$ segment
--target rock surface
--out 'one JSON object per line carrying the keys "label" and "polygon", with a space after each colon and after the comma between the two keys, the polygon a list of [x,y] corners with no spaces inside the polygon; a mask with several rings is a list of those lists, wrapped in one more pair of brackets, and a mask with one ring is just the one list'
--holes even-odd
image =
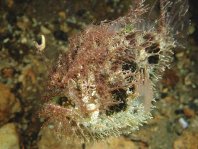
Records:
{"label": "rock surface", "polygon": [[[42,131],[42,135],[41,139],[38,144],[39,149],[56,149],[83,149],[82,144],[69,143],[64,140],[65,139],[61,140],[55,139],[56,137],[51,133],[49,129],[46,129]],[[116,138],[110,138],[103,141],[90,144],[86,144],[85,147],[87,149],[138,149],[138,148],[135,143],[134,143],[130,140],[123,137],[118,137]]]}
{"label": "rock surface", "polygon": [[5,125],[0,128],[0,149],[20,149],[19,142],[19,138],[16,127],[14,123],[9,123]]}
{"label": "rock surface", "polygon": [[14,95],[15,94],[12,94],[10,90],[6,85],[2,84],[0,84],[0,122],[4,122],[8,120],[8,119],[13,116],[11,115],[17,112],[20,112],[21,108],[20,104],[18,100]]}
{"label": "rock surface", "polygon": [[41,133],[42,136],[41,137],[40,141],[38,143],[38,148],[41,149],[82,149],[81,146],[82,145],[72,144],[73,143],[70,144],[68,143],[64,140],[61,141],[60,139],[56,139],[58,138],[52,133],[51,132],[49,129],[43,129]]}
{"label": "rock surface", "polygon": [[105,141],[99,142],[92,145],[90,145],[86,148],[89,149],[138,149],[138,147],[131,141],[123,137],[119,137],[115,138],[111,138]]}
{"label": "rock surface", "polygon": [[186,132],[174,142],[174,149],[198,149],[198,141],[197,143],[198,137],[198,133],[194,132]]}

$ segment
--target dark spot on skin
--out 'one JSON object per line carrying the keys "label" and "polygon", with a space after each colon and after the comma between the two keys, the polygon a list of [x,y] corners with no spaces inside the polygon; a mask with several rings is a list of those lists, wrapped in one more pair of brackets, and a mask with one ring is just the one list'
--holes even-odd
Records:
{"label": "dark spot on skin", "polygon": [[158,64],[159,60],[159,55],[151,55],[153,56],[149,56],[148,59],[148,63],[151,64]]}
{"label": "dark spot on skin", "polygon": [[58,105],[66,107],[67,106],[73,106],[75,105],[71,102],[72,101],[67,98],[68,97],[63,96],[65,97],[59,97],[57,101],[56,100],[56,104],[58,104]]}
{"label": "dark spot on skin", "polygon": [[130,61],[126,62],[122,65],[122,70],[125,71],[130,70],[133,74],[135,72],[137,68],[137,64],[133,61],[129,62]]}
{"label": "dark spot on skin", "polygon": [[148,53],[158,53],[160,51],[159,44],[158,43],[154,43],[150,46],[145,48],[145,51]]}
{"label": "dark spot on skin", "polygon": [[127,40],[131,40],[135,39],[136,34],[134,33],[130,34],[129,33],[126,37]]}
{"label": "dark spot on skin", "polygon": [[66,97],[60,97],[57,101],[56,103],[59,105],[63,106],[63,104],[64,106],[67,101],[68,103],[68,98]]}
{"label": "dark spot on skin", "polygon": [[125,90],[123,89],[118,89],[116,90],[115,90],[111,92],[112,94],[112,96],[114,100],[119,102],[119,103],[109,107],[109,108],[106,112],[107,115],[110,115],[116,112],[116,113],[122,111],[124,111],[126,109],[127,105],[126,101],[127,95]]}
{"label": "dark spot on skin", "polygon": [[136,33],[131,33],[133,34],[130,34],[126,36],[126,40],[128,40],[130,45],[135,45],[136,43]]}
{"label": "dark spot on skin", "polygon": [[120,101],[124,101],[124,100],[126,97],[126,91],[123,89],[118,89],[113,91],[112,90],[112,94],[114,98],[115,99],[119,101],[122,100]]}
{"label": "dark spot on skin", "polygon": [[125,78],[128,83],[131,83],[134,79],[134,77],[133,76],[129,76]]}
{"label": "dark spot on skin", "polygon": [[134,85],[130,87],[129,86],[129,91],[133,92],[134,94],[135,90],[135,86]]}
{"label": "dark spot on skin", "polygon": [[153,41],[154,39],[154,37],[150,34],[145,34],[147,35],[143,36],[143,40],[144,39],[148,41]]}

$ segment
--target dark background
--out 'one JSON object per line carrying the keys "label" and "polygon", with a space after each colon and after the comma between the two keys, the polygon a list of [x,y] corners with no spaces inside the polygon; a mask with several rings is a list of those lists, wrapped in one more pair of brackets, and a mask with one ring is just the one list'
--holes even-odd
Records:
{"label": "dark background", "polygon": [[[42,138],[40,131],[42,120],[38,118],[38,111],[43,102],[41,99],[46,80],[46,72],[61,51],[65,51],[67,46],[69,37],[78,32],[91,23],[98,23],[103,20],[112,20],[126,13],[132,0],[40,0],[0,0],[0,80],[3,90],[9,90],[12,95],[20,102],[20,111],[7,115],[0,122],[0,128],[9,123],[14,123],[16,127],[21,148],[41,148],[42,140],[47,140],[51,143],[49,135],[44,133]],[[160,83],[160,97],[156,104],[157,108],[153,113],[155,117],[151,122],[136,133],[130,136],[124,137],[134,143],[139,148],[150,148],[154,149],[159,147],[164,149],[173,148],[177,149],[178,144],[186,144],[188,149],[193,149],[197,143],[198,135],[197,131],[198,125],[198,95],[197,91],[198,81],[198,53],[198,0],[189,0],[189,19],[191,23],[188,30],[188,36],[186,37],[187,45],[185,48],[175,50],[173,67],[165,72],[163,79]],[[39,55],[33,45],[33,41],[39,39],[39,34],[44,34],[47,41],[47,46],[44,55]],[[182,128],[178,121],[181,117],[189,124],[187,129]],[[153,0],[149,0],[148,3],[153,3]],[[152,131],[155,129],[161,131]],[[4,100],[2,96],[0,100]]]}

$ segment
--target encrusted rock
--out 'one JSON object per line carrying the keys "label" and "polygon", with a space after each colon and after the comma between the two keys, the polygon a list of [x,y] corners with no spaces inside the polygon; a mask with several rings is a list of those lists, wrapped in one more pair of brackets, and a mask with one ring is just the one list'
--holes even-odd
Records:
{"label": "encrusted rock", "polygon": [[198,133],[196,132],[187,132],[185,133],[174,142],[174,149],[197,149],[198,147],[198,141],[197,143],[198,137]]}
{"label": "encrusted rock", "polygon": [[6,85],[2,84],[0,84],[0,122],[5,122],[10,118],[12,117],[14,113],[19,112],[20,112],[21,108],[19,101],[10,90]]}
{"label": "encrusted rock", "polygon": [[11,123],[7,124],[1,127],[0,130],[0,149],[20,149],[19,140],[19,138],[15,124]]}
{"label": "encrusted rock", "polygon": [[82,149],[81,144],[70,144],[63,139],[64,140],[60,140],[55,137],[54,133],[53,133],[48,129],[43,129],[41,133],[41,138],[39,142],[38,143],[38,148],[41,149]]}
{"label": "encrusted rock", "polygon": [[119,138],[110,138],[106,141],[99,142],[94,144],[87,147],[87,149],[138,149],[138,148],[132,141],[125,139],[127,138],[121,137],[117,137]]}

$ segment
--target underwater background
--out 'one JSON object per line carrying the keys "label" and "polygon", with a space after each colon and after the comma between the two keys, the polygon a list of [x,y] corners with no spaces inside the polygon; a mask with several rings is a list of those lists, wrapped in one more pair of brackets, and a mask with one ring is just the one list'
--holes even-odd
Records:
{"label": "underwater background", "polygon": [[[198,58],[198,2],[195,0],[189,0],[189,19],[190,21],[185,41],[185,48],[177,48],[174,52],[174,59],[171,68],[166,70],[159,84],[159,96],[156,100],[155,104],[156,108],[152,112],[154,118],[149,121],[137,131],[129,135],[116,138],[111,138],[107,141],[91,144],[68,144],[63,140],[57,140],[49,131],[43,130],[41,132],[43,119],[39,118],[38,113],[43,103],[42,97],[46,83],[47,72],[56,60],[58,54],[67,50],[68,38],[77,33],[91,23],[97,24],[104,20],[113,20],[125,14],[131,4],[132,0],[34,0],[0,0],[0,149],[76,149],[80,148],[93,149],[169,149],[198,149]],[[34,41],[39,39],[41,34],[45,35],[46,41],[46,48],[43,54],[38,53],[34,46]],[[154,0],[148,0],[147,3],[153,4]]]}

